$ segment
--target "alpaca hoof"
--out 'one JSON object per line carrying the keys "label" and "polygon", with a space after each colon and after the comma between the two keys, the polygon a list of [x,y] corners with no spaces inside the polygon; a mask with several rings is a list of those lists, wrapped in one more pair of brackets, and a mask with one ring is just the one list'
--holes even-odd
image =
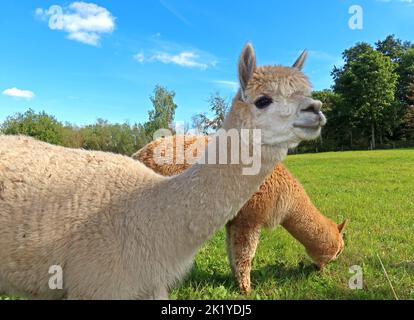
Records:
{"label": "alpaca hoof", "polygon": [[325,266],[325,264],[316,264],[314,263],[313,265],[316,270],[319,271],[323,271],[323,270]]}
{"label": "alpaca hoof", "polygon": [[251,293],[251,289],[247,289],[245,290],[241,290],[242,294],[242,295],[247,296],[249,296]]}
{"label": "alpaca hoof", "polygon": [[241,288],[240,286],[240,290],[242,294],[246,296],[250,295],[252,290],[251,289],[251,288],[246,286],[242,286]]}

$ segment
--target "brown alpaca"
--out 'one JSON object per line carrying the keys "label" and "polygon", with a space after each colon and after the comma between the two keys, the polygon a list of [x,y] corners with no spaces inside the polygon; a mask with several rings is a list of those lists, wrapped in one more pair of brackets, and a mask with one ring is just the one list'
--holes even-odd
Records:
{"label": "brown alpaca", "polygon": [[[274,228],[280,224],[296,239],[303,244],[307,252],[318,268],[322,268],[331,261],[336,259],[343,250],[344,244],[342,233],[347,222],[346,219],[342,224],[338,225],[328,218],[322,215],[313,204],[302,186],[286,168],[283,164],[279,163],[257,192],[245,205],[234,219],[227,223],[226,229],[227,233],[227,248],[229,261],[241,291],[245,294],[250,293],[251,289],[250,275],[252,262],[258,245],[261,228]],[[176,164],[177,137],[169,137],[154,141],[136,153],[133,157],[152,169],[156,172],[166,176],[172,176],[180,173],[187,169],[191,164],[186,161],[188,153],[184,158],[181,164]],[[208,141],[208,137],[202,136],[184,136],[184,151],[189,151],[191,156],[197,156]],[[173,155],[168,164],[158,161],[159,154],[154,152],[158,147],[161,152],[161,156],[168,154]],[[165,152],[172,147],[174,152]]]}

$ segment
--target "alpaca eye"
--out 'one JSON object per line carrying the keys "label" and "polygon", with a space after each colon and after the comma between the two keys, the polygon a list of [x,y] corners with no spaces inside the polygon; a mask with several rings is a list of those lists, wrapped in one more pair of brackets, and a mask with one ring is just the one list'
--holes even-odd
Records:
{"label": "alpaca eye", "polygon": [[267,107],[273,103],[273,101],[270,97],[264,96],[256,100],[255,105],[258,109],[263,109]]}

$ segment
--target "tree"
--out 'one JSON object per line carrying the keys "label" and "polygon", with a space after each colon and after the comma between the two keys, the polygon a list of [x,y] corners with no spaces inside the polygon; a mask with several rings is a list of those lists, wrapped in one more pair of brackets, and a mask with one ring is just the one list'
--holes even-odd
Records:
{"label": "tree", "polygon": [[414,79],[413,81],[409,86],[407,91],[408,91],[407,97],[408,107],[403,119],[403,131],[404,135],[407,140],[414,140]]}
{"label": "tree", "polygon": [[406,47],[400,39],[396,38],[395,39],[395,35],[388,35],[384,40],[376,42],[375,44],[376,46],[376,50],[380,52],[391,59],[392,62],[398,62],[403,54],[406,48]]}
{"label": "tree", "polygon": [[63,126],[56,118],[44,112],[37,113],[31,109],[30,109],[24,113],[17,113],[14,115],[7,118],[1,126],[1,130],[4,134],[13,135],[24,135],[33,137],[39,140],[53,144],[62,145],[63,141]]}
{"label": "tree", "polygon": [[399,75],[398,87],[397,92],[397,97],[400,103],[406,107],[413,103],[411,98],[410,100],[411,90],[411,86],[414,82],[414,49],[407,49],[402,55],[398,66],[397,71]]}
{"label": "tree", "polygon": [[146,144],[145,132],[142,126],[135,124],[131,126],[127,123],[119,124],[112,124],[107,121],[99,118],[95,124],[86,126],[80,129],[80,134],[82,138],[82,148],[89,150],[98,150],[126,155],[130,156]]}
{"label": "tree", "polygon": [[333,91],[329,89],[324,89],[326,90],[319,91],[315,91],[312,93],[312,97],[317,100],[320,100],[323,104],[323,109],[324,113],[329,113],[336,107],[338,98],[338,94],[334,93]]}
{"label": "tree", "polygon": [[81,130],[81,134],[83,138],[83,143],[82,148],[89,150],[93,150],[110,151],[111,139],[111,135],[108,121],[102,119],[98,119],[96,123],[91,125],[84,126]]}
{"label": "tree", "polygon": [[349,108],[351,121],[355,123],[365,134],[370,136],[370,143],[372,148],[376,148],[376,132],[380,132],[380,142],[382,139],[382,134],[384,130],[389,130],[389,125],[384,117],[385,111],[393,104],[395,97],[395,93],[398,76],[395,71],[395,67],[390,58],[371,48],[364,47],[364,50],[356,50],[353,48],[346,50],[344,56],[350,52],[354,53],[347,58],[344,67],[337,72],[335,80],[334,91],[342,96],[343,103]]}
{"label": "tree", "polygon": [[63,138],[62,145],[66,147],[78,149],[83,147],[83,143],[84,141],[81,130],[79,127],[70,123],[66,122],[63,126],[62,131]]}
{"label": "tree", "polygon": [[175,91],[169,91],[165,88],[161,86],[157,85],[154,91],[154,95],[150,97],[153,107],[153,110],[149,111],[149,119],[144,126],[148,141],[151,141],[155,132],[160,129],[166,129],[171,128],[172,124],[174,120],[175,113],[177,106],[174,102],[175,95]]}
{"label": "tree", "polygon": [[353,139],[353,133],[354,125],[350,116],[350,113],[346,104],[344,104],[341,95],[330,90],[325,90],[321,91],[317,91],[312,94],[313,98],[319,100],[323,103],[322,109],[328,120],[327,124],[322,131],[322,135],[321,135],[323,143],[321,147],[326,150],[333,150],[342,149],[346,144],[352,149]]}
{"label": "tree", "polygon": [[354,46],[348,49],[344,50],[343,54],[342,54],[345,64],[350,63],[350,62],[355,60],[361,55],[365,53],[372,52],[373,48],[371,45],[365,42],[359,42]]}
{"label": "tree", "polygon": [[208,133],[209,135],[209,126],[210,120],[207,116],[206,113],[201,113],[194,115],[192,118],[192,127],[197,130],[197,131],[207,135]]}
{"label": "tree", "polygon": [[[361,55],[368,52],[372,52],[373,48],[370,44],[364,42],[360,42],[355,45],[355,46],[345,50],[342,54],[342,57],[344,61],[345,65],[349,64],[350,62],[355,60]],[[336,83],[336,81],[339,77],[340,78],[342,73],[344,72],[345,68],[339,68],[335,66],[334,67],[331,75]]]}
{"label": "tree", "polygon": [[147,143],[147,138],[145,130],[144,125],[135,123],[132,127],[132,134],[134,138],[135,146],[134,150],[132,154],[134,153],[145,146]]}
{"label": "tree", "polygon": [[411,43],[407,41],[403,43],[401,39],[396,39],[394,35],[389,35],[385,40],[376,42],[376,50],[389,57],[393,62],[396,68],[396,71],[399,77],[397,85],[396,96],[395,102],[386,111],[385,118],[387,119],[388,129],[388,135],[393,141],[401,139],[404,135],[404,125],[404,118],[408,111],[408,107],[411,103],[409,98],[410,94],[410,86],[414,78],[414,50]]}
{"label": "tree", "polygon": [[229,109],[229,103],[217,92],[209,97],[208,102],[210,107],[210,111],[212,115],[212,118],[209,118],[205,113],[201,113],[196,115],[192,117],[193,127],[197,129],[205,134],[209,134],[212,131],[217,131],[222,125],[225,119],[227,113]]}
{"label": "tree", "polygon": [[410,106],[412,107],[409,107],[407,112],[404,117],[404,133],[407,140],[413,140],[414,138],[414,106]]}
{"label": "tree", "polygon": [[408,101],[407,99],[409,107],[414,107],[414,79],[413,82],[409,85],[408,89],[408,93],[407,95]]}
{"label": "tree", "polygon": [[111,125],[110,130],[112,138],[112,142],[111,149],[112,152],[118,153],[130,156],[133,154],[145,145],[141,141],[142,133],[146,133],[140,129],[141,127],[136,124],[132,126],[127,123],[121,124],[115,124]]}

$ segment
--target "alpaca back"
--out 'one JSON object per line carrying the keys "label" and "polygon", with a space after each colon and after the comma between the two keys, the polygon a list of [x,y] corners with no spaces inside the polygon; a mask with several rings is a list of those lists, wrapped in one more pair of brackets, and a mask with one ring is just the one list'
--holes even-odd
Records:
{"label": "alpaca back", "polygon": [[[0,136],[0,262],[0,288],[9,292],[15,291],[11,284],[15,284],[17,293],[29,293],[34,297],[60,298],[65,295],[65,291],[52,291],[48,289],[49,268],[54,265],[60,265],[64,272],[64,283],[79,284],[75,277],[87,274],[86,281],[81,285],[95,287],[104,276],[113,277],[113,271],[123,266],[123,254],[126,249],[123,227],[126,218],[130,216],[132,204],[135,200],[133,196],[139,186],[143,188],[164,179],[141,164],[127,157],[106,153],[75,150],[54,146],[25,137]],[[90,298],[95,297],[91,291]]]}

